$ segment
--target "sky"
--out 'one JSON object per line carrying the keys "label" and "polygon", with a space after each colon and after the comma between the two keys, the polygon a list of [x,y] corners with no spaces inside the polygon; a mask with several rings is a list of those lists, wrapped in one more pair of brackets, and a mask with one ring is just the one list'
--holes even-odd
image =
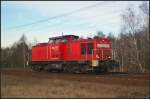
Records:
{"label": "sky", "polygon": [[[96,35],[97,31],[102,31],[106,36],[110,32],[111,32],[116,36],[118,35],[120,31],[121,21],[121,14],[125,11],[127,7],[131,6],[136,10],[138,7],[142,2],[143,1],[2,1],[1,4],[1,46],[4,47],[11,46],[14,42],[18,41],[23,34],[26,36],[28,41],[32,43],[35,39],[39,42],[47,42],[49,37],[59,36],[63,34],[63,35],[67,35],[69,34],[81,36],[86,38],[88,36],[92,37]],[[46,21],[41,21],[41,20],[45,20]],[[38,22],[36,23],[33,22]]]}

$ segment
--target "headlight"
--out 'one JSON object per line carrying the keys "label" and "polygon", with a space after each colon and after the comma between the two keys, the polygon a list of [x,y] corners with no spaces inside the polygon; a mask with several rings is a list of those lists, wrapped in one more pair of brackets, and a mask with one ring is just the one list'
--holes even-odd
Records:
{"label": "headlight", "polygon": [[98,54],[97,56],[96,54],[96,58],[99,58]]}

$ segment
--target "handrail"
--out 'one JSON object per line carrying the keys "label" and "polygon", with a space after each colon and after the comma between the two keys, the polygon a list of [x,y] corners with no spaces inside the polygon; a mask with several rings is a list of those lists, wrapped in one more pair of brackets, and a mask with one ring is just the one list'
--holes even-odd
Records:
{"label": "handrail", "polygon": [[104,55],[103,50],[104,49],[93,49],[92,52],[92,59],[93,61],[94,51],[95,50],[96,52],[95,53],[97,54],[97,50],[102,50],[102,61],[103,59],[103,53]]}

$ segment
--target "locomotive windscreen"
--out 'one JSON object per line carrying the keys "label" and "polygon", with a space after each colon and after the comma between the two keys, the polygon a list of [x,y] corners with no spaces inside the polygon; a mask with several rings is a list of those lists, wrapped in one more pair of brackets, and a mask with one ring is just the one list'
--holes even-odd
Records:
{"label": "locomotive windscreen", "polygon": [[92,54],[93,47],[94,49],[93,43],[81,43],[81,48],[80,46],[81,50],[81,55],[85,55],[87,53],[88,54]]}

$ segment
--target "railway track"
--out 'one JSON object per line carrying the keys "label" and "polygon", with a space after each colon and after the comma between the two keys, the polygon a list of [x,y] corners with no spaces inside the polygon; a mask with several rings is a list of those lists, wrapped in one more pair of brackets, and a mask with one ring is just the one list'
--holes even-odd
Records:
{"label": "railway track", "polygon": [[113,73],[97,74],[99,75],[95,74],[80,74],[64,73],[52,73],[43,71],[41,72],[35,72],[29,69],[24,70],[18,69],[19,70],[15,69],[6,69],[1,71],[1,74],[8,75],[13,75],[19,77],[28,77],[44,79],[55,79],[70,80],[86,82],[92,82],[108,84],[126,85],[129,86],[148,86],[149,84],[149,75],[145,73],[146,74],[140,74],[124,73]]}

